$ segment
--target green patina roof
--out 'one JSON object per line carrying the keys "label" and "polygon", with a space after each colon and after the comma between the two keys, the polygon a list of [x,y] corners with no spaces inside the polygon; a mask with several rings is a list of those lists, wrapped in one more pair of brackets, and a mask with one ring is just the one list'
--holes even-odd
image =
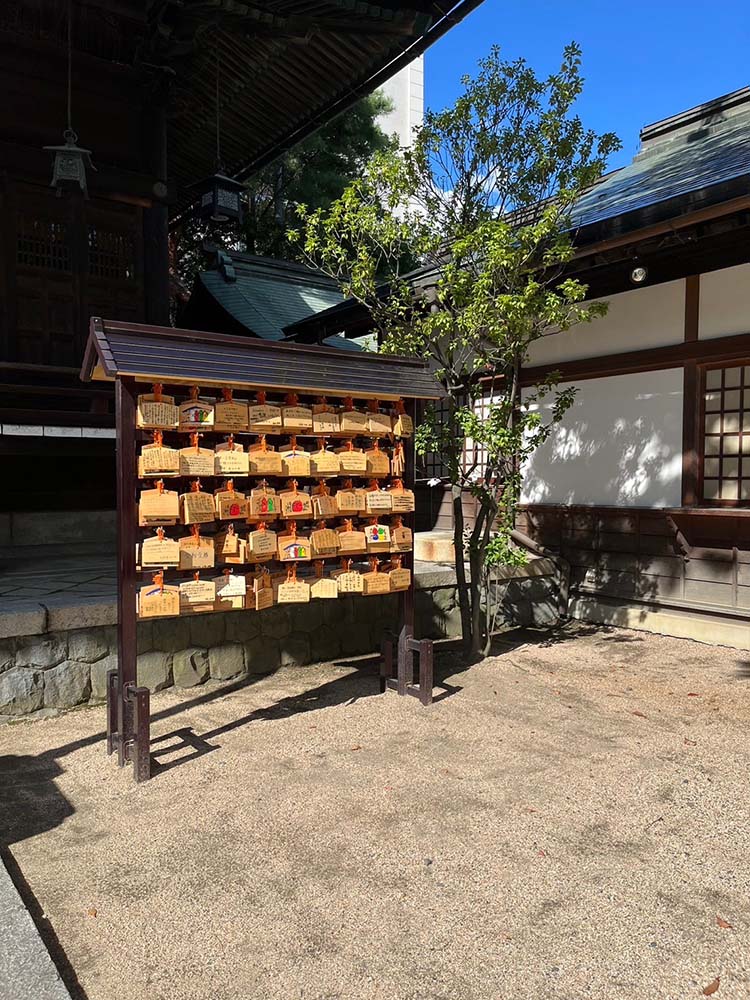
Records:
{"label": "green patina roof", "polygon": [[285,340],[284,327],[324,310],[343,301],[343,297],[333,281],[320,273],[303,265],[263,257],[223,252],[218,255],[218,265],[216,269],[200,272],[197,282],[235,321],[245,327],[249,333],[265,340]]}

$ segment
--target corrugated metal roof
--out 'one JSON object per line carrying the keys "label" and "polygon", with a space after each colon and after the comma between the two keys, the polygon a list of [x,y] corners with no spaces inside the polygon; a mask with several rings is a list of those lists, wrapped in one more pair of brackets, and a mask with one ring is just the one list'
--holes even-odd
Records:
{"label": "corrugated metal roof", "polygon": [[272,389],[292,389],[304,392],[367,398],[396,399],[402,397],[437,399],[445,394],[422,360],[361,352],[355,355],[334,348],[280,343],[194,331],[109,321],[93,318],[81,373],[82,380],[112,379],[120,375],[133,376],[140,381]]}
{"label": "corrugated metal roof", "polygon": [[[309,317],[343,301],[343,297],[336,283],[321,273],[302,265],[261,257],[232,253],[219,255],[223,262],[215,269],[201,272],[196,279],[227,313],[252,334],[266,340],[279,341],[285,338],[284,328],[288,325]],[[191,307],[189,303],[185,310],[185,322],[191,324]]]}

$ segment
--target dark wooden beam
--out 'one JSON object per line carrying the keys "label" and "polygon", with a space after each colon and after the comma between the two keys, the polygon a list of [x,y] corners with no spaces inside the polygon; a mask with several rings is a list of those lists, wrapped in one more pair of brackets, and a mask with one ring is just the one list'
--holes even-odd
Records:
{"label": "dark wooden beam", "polygon": [[[686,506],[696,506],[700,499],[700,464],[701,442],[700,428],[698,424],[700,411],[699,398],[702,375],[695,360],[685,361],[683,377],[682,473],[682,503]],[[685,296],[684,339],[685,343],[697,343],[699,336],[700,275],[692,275],[685,280]]]}
{"label": "dark wooden beam", "polygon": [[705,340],[684,341],[673,345],[565,362],[557,365],[548,364],[524,368],[521,374],[521,381],[524,386],[536,384],[555,371],[564,382],[680,367],[690,360],[698,365],[750,358],[750,333]]}

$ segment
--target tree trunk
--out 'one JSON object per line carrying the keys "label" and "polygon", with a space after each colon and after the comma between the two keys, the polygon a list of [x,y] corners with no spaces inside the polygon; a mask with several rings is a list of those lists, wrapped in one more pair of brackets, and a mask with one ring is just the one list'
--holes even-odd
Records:
{"label": "tree trunk", "polygon": [[451,488],[453,512],[455,565],[458,596],[462,630],[462,637],[464,648],[468,650],[472,647],[472,621],[470,597],[466,579],[464,556],[464,522],[462,500],[462,491],[460,485],[452,484]]}
{"label": "tree trunk", "polygon": [[483,550],[473,547],[470,556],[471,592],[471,612],[472,618],[471,651],[474,656],[479,656],[483,653],[484,644],[482,623],[483,619],[482,610],[482,580]]}

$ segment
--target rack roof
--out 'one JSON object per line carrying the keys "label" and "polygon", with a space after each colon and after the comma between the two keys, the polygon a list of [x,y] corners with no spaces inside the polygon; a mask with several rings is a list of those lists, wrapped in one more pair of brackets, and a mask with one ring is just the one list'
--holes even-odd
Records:
{"label": "rack roof", "polygon": [[446,394],[422,360],[360,352],[355,355],[334,348],[274,342],[187,330],[110,321],[92,318],[81,374],[82,380],[112,380],[121,376],[128,376],[142,382],[259,389],[290,389],[308,393],[384,399],[412,398],[437,400]]}

